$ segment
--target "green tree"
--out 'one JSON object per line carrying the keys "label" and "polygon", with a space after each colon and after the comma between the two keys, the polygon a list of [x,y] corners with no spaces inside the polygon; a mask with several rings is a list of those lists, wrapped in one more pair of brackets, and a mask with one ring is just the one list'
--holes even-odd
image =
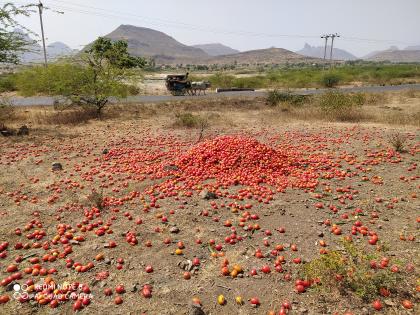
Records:
{"label": "green tree", "polygon": [[94,107],[99,117],[103,108],[108,104],[111,97],[123,98],[129,95],[130,89],[129,79],[135,74],[132,70],[135,68],[142,68],[146,65],[146,61],[142,58],[129,56],[127,42],[121,41],[111,42],[111,40],[104,38],[98,38],[91,46],[82,53],[80,61],[75,63],[62,63],[52,64],[47,68],[39,66],[30,68],[17,75],[17,86],[23,95],[28,96],[37,94],[41,94],[55,96],[61,96],[71,101],[72,104],[87,107]]}
{"label": "green tree", "polygon": [[13,30],[18,27],[26,29],[18,23],[16,19],[17,16],[29,16],[32,10],[33,5],[17,6],[12,3],[5,3],[0,9],[0,63],[10,63],[17,64],[19,61],[19,54],[27,50],[28,43],[24,40],[22,35]]}

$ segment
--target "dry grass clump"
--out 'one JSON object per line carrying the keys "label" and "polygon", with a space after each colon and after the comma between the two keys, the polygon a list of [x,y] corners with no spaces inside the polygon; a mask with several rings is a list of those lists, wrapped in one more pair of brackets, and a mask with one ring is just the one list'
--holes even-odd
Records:
{"label": "dry grass clump", "polygon": [[310,97],[306,96],[297,95],[289,93],[283,93],[276,91],[271,91],[267,98],[267,103],[271,106],[276,106],[289,117],[294,119],[309,120],[321,120],[345,122],[358,122],[367,120],[371,117],[362,108],[368,101],[371,103],[376,101],[375,99],[368,97],[363,93],[347,94],[333,91],[320,95]]}
{"label": "dry grass clump", "polygon": [[402,153],[406,151],[405,144],[406,146],[407,139],[408,139],[406,134],[403,134],[399,132],[397,132],[389,136],[389,141],[392,146],[395,150],[396,151]]}
{"label": "dry grass clump", "polygon": [[268,105],[272,106],[283,105],[297,106],[306,103],[308,103],[309,99],[309,97],[307,96],[294,94],[289,92],[290,91],[284,92],[277,90],[273,90],[268,92],[267,101]]}
{"label": "dry grass clump", "polygon": [[375,297],[382,289],[393,290],[400,280],[399,274],[391,272],[389,269],[372,269],[370,266],[370,260],[379,258],[374,255],[368,254],[359,247],[350,242],[342,240],[343,248],[341,251],[332,251],[317,258],[308,263],[303,266],[301,272],[304,277],[308,279],[315,279],[319,280],[320,288],[329,291],[336,290],[339,294],[346,295],[351,292],[365,301],[369,301]]}
{"label": "dry grass clump", "polygon": [[15,108],[9,99],[4,97],[1,97],[0,100],[0,123],[5,124],[14,118],[15,110]]}
{"label": "dry grass clump", "polygon": [[175,119],[173,123],[173,126],[177,127],[188,128],[199,128],[203,130],[209,126],[209,117],[197,114],[194,114],[190,112],[179,112],[175,114]]}
{"label": "dry grass clump", "polygon": [[[363,122],[378,123],[394,125],[403,125],[420,126],[420,113],[419,101],[420,93],[410,91],[406,92],[390,93],[354,93],[346,94],[334,91],[324,94],[304,98],[302,102],[295,103],[290,101],[285,97],[288,96],[274,91],[268,94],[267,105],[273,108],[271,111],[274,115],[271,119],[313,121],[346,122]],[[408,97],[401,98],[408,93],[413,97],[409,99]],[[278,102],[278,95],[282,99]]]}
{"label": "dry grass clump", "polygon": [[419,98],[420,96],[420,91],[415,90],[411,89],[409,90],[408,90],[404,92],[403,91],[403,96],[407,97],[408,98]]}
{"label": "dry grass clump", "polygon": [[329,92],[319,96],[317,100],[321,111],[325,114],[326,118],[333,121],[356,122],[363,120],[365,117],[365,113],[362,108],[366,101],[365,95],[361,93],[351,94],[346,94],[338,92]]}
{"label": "dry grass clump", "polygon": [[42,125],[74,125],[87,123],[88,121],[93,119],[98,118],[96,110],[91,108],[78,108],[74,109],[59,111],[47,111],[49,110],[34,113],[33,118],[35,123]]}

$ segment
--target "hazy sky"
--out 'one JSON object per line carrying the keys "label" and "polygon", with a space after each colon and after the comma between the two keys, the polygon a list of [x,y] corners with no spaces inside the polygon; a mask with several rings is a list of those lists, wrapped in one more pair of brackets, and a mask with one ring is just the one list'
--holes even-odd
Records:
{"label": "hazy sky", "polygon": [[[342,37],[336,40],[336,47],[345,49],[358,56],[362,56],[374,50],[385,49],[393,45],[403,48],[409,45],[420,45],[420,0],[261,0],[257,1],[245,0],[158,0],[151,1],[136,0],[43,0],[44,6],[64,12],[63,16],[48,10],[44,15],[45,31],[48,42],[61,41],[74,48],[79,48],[101,35],[106,35],[121,24],[129,24],[161,30],[186,45],[219,42],[243,51],[253,49],[266,48],[274,46],[294,50],[302,48],[305,42],[319,46],[323,45],[320,35],[324,33],[339,33]],[[22,23],[36,32],[40,30],[38,14],[34,14],[29,18],[21,19]],[[20,0],[11,2],[18,4],[32,3],[37,1]]]}

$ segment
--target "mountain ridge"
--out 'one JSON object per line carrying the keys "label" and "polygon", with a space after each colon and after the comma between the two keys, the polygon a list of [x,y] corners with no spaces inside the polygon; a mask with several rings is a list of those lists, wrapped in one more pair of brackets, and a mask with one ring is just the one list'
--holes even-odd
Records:
{"label": "mountain ridge", "polygon": [[209,55],[200,49],[188,46],[179,42],[172,37],[162,32],[148,28],[122,24],[110,33],[104,36],[112,40],[126,40],[128,44],[129,52],[135,56],[150,57],[154,57],[157,62],[168,60],[198,59],[209,58]]}
{"label": "mountain ridge", "polygon": [[[323,58],[324,56],[325,47],[321,46],[312,46],[307,43],[305,43],[304,47],[300,50],[295,52],[297,53],[305,56],[319,58]],[[336,60],[354,60],[358,59],[357,57],[350,53],[345,50],[337,48],[333,48],[333,59]],[[328,60],[329,59],[331,46],[327,46],[327,52],[326,56]]]}
{"label": "mountain ridge", "polygon": [[209,43],[207,44],[201,44],[193,45],[192,47],[198,48],[203,50],[205,52],[210,56],[214,57],[218,56],[236,54],[241,52],[228,46],[227,46],[220,43]]}

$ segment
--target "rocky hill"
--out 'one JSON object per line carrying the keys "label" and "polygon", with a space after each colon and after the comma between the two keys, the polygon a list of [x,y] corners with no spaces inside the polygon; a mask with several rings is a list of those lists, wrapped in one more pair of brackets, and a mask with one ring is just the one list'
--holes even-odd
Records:
{"label": "rocky hill", "polygon": [[255,64],[275,64],[298,63],[308,63],[321,61],[320,59],[309,57],[303,56],[288,50],[280,48],[271,48],[267,49],[264,49],[248,51],[235,54],[216,57],[208,60],[207,61],[208,64]]}
{"label": "rocky hill", "polygon": [[378,53],[372,55],[367,58],[367,60],[372,61],[388,61],[396,63],[401,62],[420,62],[420,50],[385,50],[387,51],[377,52]]}
{"label": "rocky hill", "polygon": [[157,63],[168,63],[170,64],[184,62],[194,62],[209,58],[209,55],[199,48],[191,47],[183,44],[166,34],[162,32],[147,28],[128,25],[122,25],[104,37],[114,40],[123,40],[127,41],[130,53],[136,56],[149,57],[153,57]]}
{"label": "rocky hill", "polygon": [[[30,63],[38,63],[43,62],[44,59],[42,45],[39,40],[35,40],[31,38],[28,34],[24,33],[22,30],[16,29],[15,32],[20,34],[21,38],[27,42],[26,51],[20,54],[20,58],[21,62],[25,64]],[[61,42],[54,42],[46,46],[48,60],[55,60],[59,58],[73,55],[77,53],[78,51],[71,48],[65,44]]]}
{"label": "rocky hill", "polygon": [[[323,58],[324,56],[324,50],[325,50],[324,46],[311,46],[308,44],[306,42],[304,48],[296,52],[297,53],[301,55],[318,58]],[[350,53],[345,50],[337,48],[333,48],[333,59],[336,60],[354,60],[358,59],[357,57]],[[327,46],[327,59],[328,57],[329,59],[331,46]]]}
{"label": "rocky hill", "polygon": [[213,56],[230,55],[239,53],[240,51],[231,48],[225,45],[218,43],[213,43],[209,44],[204,44],[191,46],[200,49],[207,53],[208,55]]}

